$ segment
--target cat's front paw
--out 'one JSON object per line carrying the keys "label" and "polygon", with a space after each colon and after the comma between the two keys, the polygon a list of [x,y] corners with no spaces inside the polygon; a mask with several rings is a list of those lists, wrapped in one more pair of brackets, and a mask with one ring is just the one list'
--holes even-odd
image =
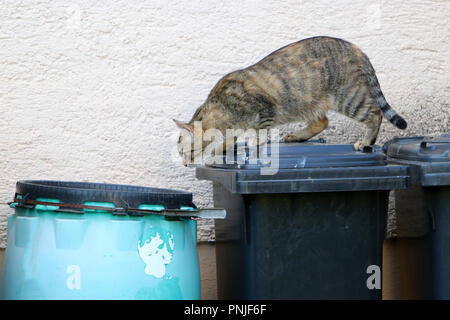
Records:
{"label": "cat's front paw", "polygon": [[293,134],[286,134],[282,139],[283,142],[288,143],[293,142],[297,142],[301,141],[298,136],[297,136]]}
{"label": "cat's front paw", "polygon": [[365,143],[364,142],[360,140],[356,142],[353,145],[354,149],[357,151],[361,151],[365,148],[363,147],[370,145]]}

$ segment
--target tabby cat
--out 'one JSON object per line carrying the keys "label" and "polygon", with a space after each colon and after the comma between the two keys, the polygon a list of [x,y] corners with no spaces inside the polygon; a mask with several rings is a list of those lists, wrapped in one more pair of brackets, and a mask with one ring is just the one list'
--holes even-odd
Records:
{"label": "tabby cat", "polygon": [[[257,63],[244,69],[235,71],[226,75],[216,84],[203,104],[198,108],[190,122],[186,123],[174,120],[178,127],[194,136],[194,121],[201,121],[203,132],[211,128],[219,129],[225,135],[225,129],[267,129],[283,124],[302,121],[307,123],[306,127],[296,132],[284,135],[283,142],[298,142],[308,140],[328,127],[327,111],[331,110],[345,115],[366,125],[365,137],[354,144],[355,150],[361,150],[366,146],[374,144],[376,140],[383,116],[399,129],[406,129],[407,123],[390,106],[383,95],[374,70],[367,56],[356,46],[344,40],[330,37],[320,36],[302,40],[283,47],[270,54]],[[193,147],[187,148],[182,133],[178,142],[178,149],[186,164],[193,162],[194,156],[203,150]],[[200,147],[205,148],[206,142],[201,142]]]}

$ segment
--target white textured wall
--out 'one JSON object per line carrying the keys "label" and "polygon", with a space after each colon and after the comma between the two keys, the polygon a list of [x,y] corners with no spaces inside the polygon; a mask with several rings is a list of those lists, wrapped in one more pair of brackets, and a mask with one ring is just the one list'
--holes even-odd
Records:
{"label": "white textured wall", "polygon": [[[449,38],[450,2],[445,0],[375,1],[296,0],[282,1],[231,0],[225,1],[152,0],[78,1],[45,0],[37,1],[0,0],[0,202],[11,201],[18,179],[57,179],[123,183],[189,190],[194,193],[195,202],[201,206],[212,205],[210,183],[195,180],[193,169],[187,169],[172,160],[176,131],[171,119],[188,120],[219,78],[230,71],[252,64],[279,47],[309,36],[326,35],[344,38],[358,45],[371,58],[387,100],[409,121],[409,129],[403,133],[384,122],[379,142],[385,142],[391,135],[436,133],[448,131],[450,94],[449,85]],[[362,129],[340,116],[331,117],[330,129],[324,135],[331,142],[351,142],[363,133]],[[0,211],[0,248],[5,246],[6,216],[12,212],[2,204]],[[207,223],[199,231],[201,240],[213,239],[213,232]]]}

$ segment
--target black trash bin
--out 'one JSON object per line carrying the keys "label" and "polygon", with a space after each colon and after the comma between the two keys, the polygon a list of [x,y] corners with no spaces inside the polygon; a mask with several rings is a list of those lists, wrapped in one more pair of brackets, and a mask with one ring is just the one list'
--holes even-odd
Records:
{"label": "black trash bin", "polygon": [[[263,175],[260,169],[269,162],[259,159],[256,164],[245,163],[204,166],[197,168],[197,179],[213,180],[214,204],[227,209],[227,219],[215,222],[218,295],[220,299],[381,299],[380,270],[382,263],[382,245],[385,235],[388,196],[389,190],[406,188],[408,183],[407,166],[399,165],[387,165],[380,147],[368,148],[363,152],[354,152],[352,145],[330,145],[315,142],[280,144],[279,151],[278,171],[272,175]],[[243,156],[235,159],[248,159],[248,150]]]}
{"label": "black trash bin", "polygon": [[[424,235],[426,243],[425,249],[430,251],[421,253],[422,256],[429,257],[431,275],[424,274],[419,276],[426,279],[431,277],[431,292],[429,297],[433,299],[450,299],[450,133],[437,136],[420,137],[396,138],[386,143],[383,148],[388,157],[389,163],[408,165],[409,167],[411,185],[409,189],[396,192],[396,207],[399,228],[408,228],[410,232]],[[421,279],[411,279],[408,281],[421,281]]]}

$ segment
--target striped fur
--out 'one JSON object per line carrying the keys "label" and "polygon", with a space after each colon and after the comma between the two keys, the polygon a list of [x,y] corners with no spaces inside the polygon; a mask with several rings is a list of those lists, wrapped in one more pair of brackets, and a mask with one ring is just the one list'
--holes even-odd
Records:
{"label": "striped fur", "polygon": [[344,40],[330,37],[313,37],[290,44],[270,54],[257,63],[244,69],[235,71],[224,76],[214,87],[206,100],[197,110],[190,122],[179,126],[185,129],[185,125],[192,126],[195,121],[202,121],[204,130],[211,128],[219,129],[224,133],[227,128],[254,129],[270,128],[281,124],[304,121],[309,125],[297,132],[286,135],[283,141],[290,142],[307,140],[328,127],[326,113],[331,110],[340,113],[365,124],[367,128],[364,138],[353,145],[359,150],[366,146],[375,143],[383,116],[399,129],[406,129],[406,122],[390,106],[383,95],[374,70],[367,56],[356,46]]}

